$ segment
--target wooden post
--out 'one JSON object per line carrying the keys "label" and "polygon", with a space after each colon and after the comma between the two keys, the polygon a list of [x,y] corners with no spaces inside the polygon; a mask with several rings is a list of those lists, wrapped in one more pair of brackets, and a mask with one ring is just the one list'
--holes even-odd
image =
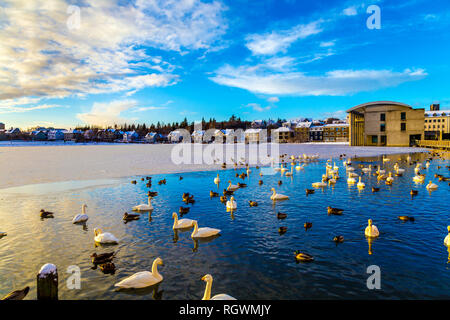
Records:
{"label": "wooden post", "polygon": [[57,269],[55,265],[50,263],[46,263],[48,264],[43,265],[40,270],[37,276],[37,300],[58,300],[58,276]]}

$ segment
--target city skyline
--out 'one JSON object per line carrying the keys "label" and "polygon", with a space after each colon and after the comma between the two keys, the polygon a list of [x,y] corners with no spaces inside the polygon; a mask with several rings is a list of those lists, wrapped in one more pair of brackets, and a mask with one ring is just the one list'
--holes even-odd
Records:
{"label": "city skyline", "polygon": [[[244,120],[264,119],[323,118],[329,117],[346,118],[345,110],[364,102],[384,100],[404,102],[416,108],[427,108],[431,103],[439,102],[445,109],[450,100],[448,93],[450,86],[444,79],[450,68],[445,64],[450,42],[448,33],[450,4],[439,0],[433,10],[425,1],[418,0],[396,6],[386,1],[329,1],[325,3],[307,3],[292,1],[260,1],[256,3],[241,1],[99,1],[92,3],[53,1],[5,1],[0,7],[0,122],[23,128],[39,125],[69,128],[78,125],[96,125],[101,126],[126,123],[180,122],[186,117],[191,121],[214,118],[219,121],[227,119],[233,114]],[[380,29],[369,29],[366,22],[373,14],[368,8],[374,5],[380,10]]]}

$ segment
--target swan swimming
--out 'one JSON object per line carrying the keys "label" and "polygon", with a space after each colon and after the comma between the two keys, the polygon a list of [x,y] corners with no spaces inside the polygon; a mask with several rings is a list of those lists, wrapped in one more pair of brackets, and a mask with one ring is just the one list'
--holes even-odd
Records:
{"label": "swan swimming", "polygon": [[105,233],[100,229],[95,228],[94,230],[95,238],[94,237],[95,242],[99,243],[108,244],[116,244],[120,241],[112,234],[107,232]]}
{"label": "swan swimming", "polygon": [[433,181],[429,181],[429,182],[426,187],[428,191],[429,190],[436,190],[438,187],[439,186],[433,183],[431,182]]}
{"label": "swan swimming", "polygon": [[189,228],[193,226],[195,220],[189,219],[184,218],[179,220],[176,212],[173,212],[172,217],[174,220],[173,229],[180,229]]}
{"label": "swan swimming", "polygon": [[206,227],[198,228],[198,224],[197,221],[194,220],[194,229],[191,235],[192,238],[205,238],[213,236],[219,234],[221,230],[219,229],[212,228]]}
{"label": "swan swimming", "polygon": [[365,230],[365,235],[368,237],[377,237],[379,236],[379,232],[377,227],[376,226],[372,224],[372,220],[370,218],[368,221],[368,225]]}
{"label": "swan swimming", "polygon": [[141,204],[133,207],[132,210],[135,211],[139,211],[137,212],[144,211],[149,211],[153,210],[153,205],[152,207],[151,200],[152,199],[149,195],[148,200],[148,204]]}
{"label": "swan swimming", "polygon": [[293,168],[295,167],[291,166],[291,171],[290,172],[286,172],[285,175],[286,176],[293,176]]}
{"label": "swan swimming", "polygon": [[232,196],[229,201],[226,202],[226,208],[230,210],[234,210],[237,209],[237,205],[236,201],[235,201],[233,196]]}
{"label": "swan swimming", "polygon": [[448,234],[445,238],[444,240],[444,244],[448,247],[450,247],[450,226],[447,227],[448,233]]}
{"label": "swan swimming", "polygon": [[240,188],[239,187],[238,185],[232,185],[232,182],[231,181],[227,181],[229,182],[229,186],[227,188],[228,191],[234,191]]}
{"label": "swan swimming", "polygon": [[219,174],[218,173],[215,179],[214,177],[214,182],[215,184],[219,184],[220,182]]}
{"label": "swan swimming", "polygon": [[359,182],[357,184],[357,188],[361,189],[365,188],[365,182],[364,184],[361,180],[361,177],[359,177]]}
{"label": "swan swimming", "polygon": [[87,221],[89,217],[88,216],[86,213],[87,204],[83,204],[82,209],[82,213],[80,214],[78,214],[73,218],[72,223],[79,223]]}
{"label": "swan swimming", "polygon": [[158,257],[153,261],[152,268],[152,272],[144,271],[138,272],[129,277],[126,278],[115,284],[114,286],[121,288],[143,288],[154,285],[161,282],[163,280],[163,276],[158,272],[157,267],[159,265],[163,265],[162,259]]}
{"label": "swan swimming", "polygon": [[213,277],[209,274],[207,274],[200,279],[204,281],[207,283],[206,286],[203,298],[201,299],[204,300],[238,300],[233,297],[226,294],[220,294],[216,295],[211,298],[211,290],[213,279]]}
{"label": "swan swimming", "polygon": [[270,199],[275,201],[276,200],[286,200],[290,198],[286,195],[281,194],[277,194],[275,189],[273,188],[271,189],[273,193],[272,194],[270,198]]}

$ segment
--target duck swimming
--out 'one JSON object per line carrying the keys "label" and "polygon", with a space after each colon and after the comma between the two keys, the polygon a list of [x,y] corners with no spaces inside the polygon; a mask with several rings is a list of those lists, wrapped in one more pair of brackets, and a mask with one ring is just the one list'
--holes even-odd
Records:
{"label": "duck swimming", "polygon": [[93,264],[99,264],[109,262],[114,258],[115,252],[111,252],[107,253],[104,253],[100,254],[94,253],[91,255]]}
{"label": "duck swimming", "polygon": [[315,189],[306,189],[306,195],[310,194],[314,194],[315,193]]}
{"label": "duck swimming", "polygon": [[280,220],[287,218],[287,214],[285,213],[278,212],[277,215],[277,219],[281,219]]}
{"label": "duck swimming", "polygon": [[220,197],[220,201],[223,203],[227,202],[228,200],[226,196],[224,195]]}
{"label": "duck swimming", "polygon": [[293,253],[295,254],[295,258],[297,262],[310,262],[314,261],[314,257],[311,255],[307,253],[301,252],[297,250]]}
{"label": "duck swimming", "polygon": [[180,214],[187,214],[190,210],[190,208],[188,207],[184,207],[180,206],[179,211]]}
{"label": "duck swimming", "polygon": [[418,190],[411,190],[410,192],[411,196],[414,196],[418,194]]}
{"label": "duck swimming", "polygon": [[278,232],[281,236],[282,235],[286,233],[287,231],[287,227],[283,226],[281,226],[280,228],[279,226]]}
{"label": "duck swimming", "polygon": [[226,294],[220,294],[216,295],[211,298],[211,290],[213,279],[213,277],[209,274],[207,274],[200,279],[204,281],[207,283],[206,286],[203,298],[201,299],[204,300],[236,300],[235,298]]}
{"label": "duck swimming", "polygon": [[249,205],[250,207],[254,207],[258,206],[258,203],[255,201],[249,201]]}
{"label": "duck swimming", "polygon": [[312,228],[312,224],[313,226],[312,222],[305,222],[304,225],[305,230]]}
{"label": "duck swimming", "polygon": [[217,197],[220,195],[216,192],[213,192],[211,189],[210,193],[210,197]]}
{"label": "duck swimming", "polygon": [[136,220],[140,219],[140,216],[135,214],[129,214],[126,212],[125,212],[122,219],[125,221],[129,221]]}
{"label": "duck swimming", "polygon": [[413,221],[411,222],[415,221],[415,218],[414,217],[406,216],[398,216],[399,219],[403,221]]}
{"label": "duck swimming", "polygon": [[380,191],[380,188],[372,187],[372,192],[376,192]]}
{"label": "duck swimming", "polygon": [[327,213],[329,214],[338,215],[342,215],[342,214],[344,210],[344,209],[335,208],[328,206],[327,209]]}
{"label": "duck swimming", "polygon": [[13,291],[2,298],[0,300],[23,300],[26,296],[28,293],[30,288],[28,286],[23,289]]}
{"label": "duck swimming", "polygon": [[45,209],[41,209],[40,213],[40,217],[43,218],[53,218],[53,212],[49,212],[44,210]]}
{"label": "duck swimming", "polygon": [[339,236],[335,236],[333,239],[333,241],[337,243],[341,243],[344,242],[344,237],[341,235],[337,235]]}
{"label": "duck swimming", "polygon": [[114,274],[116,269],[115,266],[115,264],[111,262],[105,262],[107,263],[99,264],[99,266],[100,270],[105,274]]}

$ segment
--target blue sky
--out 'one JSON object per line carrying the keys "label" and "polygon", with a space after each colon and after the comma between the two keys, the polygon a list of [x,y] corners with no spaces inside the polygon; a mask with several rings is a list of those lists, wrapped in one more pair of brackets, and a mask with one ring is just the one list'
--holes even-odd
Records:
{"label": "blue sky", "polygon": [[[434,102],[440,102],[445,109],[450,103],[450,88],[448,59],[450,46],[450,4],[443,0],[433,2],[417,0],[411,1],[296,1],[292,0],[224,1],[177,0],[127,1],[98,0],[90,4],[86,1],[47,0],[43,1],[8,0],[0,4],[0,123],[25,128],[38,125],[70,128],[78,124],[106,126],[116,123],[148,123],[181,121],[185,117],[192,121],[213,117],[221,121],[234,114],[248,120],[274,118],[289,119],[303,117],[321,118],[329,116],[345,117],[345,110],[357,104],[377,100],[392,100],[410,104],[414,107],[425,107]],[[381,29],[369,29],[365,23],[371,15],[366,9],[374,4],[380,9]]]}

